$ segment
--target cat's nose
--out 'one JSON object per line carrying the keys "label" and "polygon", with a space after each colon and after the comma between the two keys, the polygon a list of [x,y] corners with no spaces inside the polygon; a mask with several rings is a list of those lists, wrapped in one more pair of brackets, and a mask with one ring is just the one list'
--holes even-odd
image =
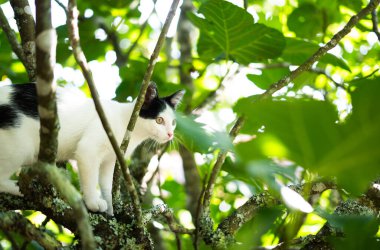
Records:
{"label": "cat's nose", "polygon": [[172,139],[173,137],[173,133],[172,132],[168,132],[167,134],[169,139]]}

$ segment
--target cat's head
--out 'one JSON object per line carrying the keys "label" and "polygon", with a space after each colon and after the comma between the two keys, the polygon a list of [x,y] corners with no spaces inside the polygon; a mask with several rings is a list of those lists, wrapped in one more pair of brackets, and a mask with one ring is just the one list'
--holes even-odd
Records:
{"label": "cat's head", "polygon": [[160,98],[158,94],[157,88],[155,84],[151,83],[148,87],[146,93],[144,103],[141,109],[139,114],[141,122],[140,125],[144,127],[148,133],[150,138],[155,140],[160,143],[164,143],[173,139],[174,135],[174,131],[176,124],[175,110],[180,102],[185,92],[184,90],[180,90],[169,96]]}

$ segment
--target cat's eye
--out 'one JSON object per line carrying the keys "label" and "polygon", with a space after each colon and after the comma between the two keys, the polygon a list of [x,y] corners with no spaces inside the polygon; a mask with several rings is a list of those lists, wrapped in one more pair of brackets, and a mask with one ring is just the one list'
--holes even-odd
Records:
{"label": "cat's eye", "polygon": [[156,123],[159,124],[163,124],[164,123],[164,119],[161,117],[157,117],[156,119]]}
{"label": "cat's eye", "polygon": [[175,118],[172,122],[172,125],[175,126],[176,124],[176,120]]}

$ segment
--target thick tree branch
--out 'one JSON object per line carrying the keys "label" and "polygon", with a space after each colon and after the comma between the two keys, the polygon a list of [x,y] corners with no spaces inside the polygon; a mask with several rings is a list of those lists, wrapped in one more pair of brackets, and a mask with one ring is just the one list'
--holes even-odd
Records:
{"label": "thick tree branch", "polygon": [[52,27],[51,20],[51,7],[49,1],[36,1],[36,13],[37,23],[36,27],[37,35],[36,41],[37,45],[37,84],[38,108],[40,119],[41,128],[40,131],[40,149],[38,158],[40,161],[52,164],[55,162],[57,151],[57,139],[59,126],[55,96],[56,88],[56,83],[53,82],[56,50],[57,36],[55,31]]}
{"label": "thick tree branch", "polygon": [[25,56],[25,64],[28,75],[30,81],[36,81],[36,56],[35,33],[35,23],[33,18],[31,9],[27,0],[10,0],[10,3],[13,9],[15,14],[15,18],[19,29],[23,51]]}
{"label": "thick tree branch", "polygon": [[95,247],[95,243],[90,225],[87,219],[88,215],[80,195],[77,191],[65,177],[61,175],[55,165],[55,161],[57,152],[57,139],[59,127],[56,102],[55,97],[56,85],[53,81],[54,77],[55,53],[57,40],[56,31],[52,28],[51,17],[51,2],[48,0],[36,0],[36,31],[37,35],[36,39],[37,55],[37,84],[38,108],[40,119],[40,149],[38,157],[38,163],[34,166],[34,170],[44,176],[56,187],[59,192],[72,207],[77,221],[82,241],[82,248],[91,249]]}
{"label": "thick tree branch", "polygon": [[62,247],[60,243],[56,239],[40,229],[35,227],[32,223],[19,213],[13,212],[0,212],[0,228],[5,232],[15,232],[23,236],[27,239],[31,241],[33,240],[37,242],[45,249],[56,249]]}

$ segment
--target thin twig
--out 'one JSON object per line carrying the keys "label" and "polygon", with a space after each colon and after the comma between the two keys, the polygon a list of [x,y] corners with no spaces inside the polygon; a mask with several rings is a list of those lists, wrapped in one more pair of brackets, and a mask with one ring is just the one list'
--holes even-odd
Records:
{"label": "thin twig", "polygon": [[63,9],[66,14],[67,17],[68,15],[68,11],[66,7],[61,1],[57,0],[54,1]]}
{"label": "thin twig", "polygon": [[110,125],[107,119],[104,111],[100,102],[98,93],[95,86],[91,71],[88,65],[87,61],[83,52],[80,46],[80,40],[78,26],[77,24],[78,20],[78,12],[75,0],[70,0],[68,12],[69,14],[67,22],[68,23],[71,45],[73,49],[74,56],[77,62],[80,66],[82,70],[84,76],[88,84],[96,110],[98,114],[104,129],[113,148],[117,157],[118,162],[123,169],[122,173],[126,181],[127,188],[132,200],[132,204],[136,220],[136,224],[138,228],[142,229],[142,213],[141,209],[140,202],[136,189],[131,176],[127,167],[124,159],[124,155],[120,149],[117,141],[113,133]]}
{"label": "thin twig", "polygon": [[[203,207],[202,209],[203,213],[208,211],[209,209],[210,201],[212,193],[215,183],[217,177],[223,164],[228,152],[226,151],[221,151],[218,156],[217,160],[215,163],[213,168],[208,182],[204,193],[203,202]],[[230,136],[233,140],[235,138],[243,125],[245,118],[243,117],[239,117],[235,123],[233,127],[230,132]]]}
{"label": "thin twig", "polygon": [[6,35],[13,51],[17,56],[23,64],[26,69],[27,67],[27,65],[25,55],[21,45],[20,44],[17,39],[16,33],[14,31],[10,26],[7,19],[4,14],[2,9],[0,6],[0,25],[3,31]]}
{"label": "thin twig", "polygon": [[138,43],[142,37],[145,30],[148,24],[149,19],[153,12],[152,12],[147,19],[141,26],[139,35],[138,36],[131,46],[129,47],[127,51],[123,56],[124,60],[123,63],[124,65],[128,63],[130,58],[130,56],[131,54],[138,44]]}
{"label": "thin twig", "polygon": [[277,82],[271,85],[261,96],[262,99],[268,98],[276,92],[282,88],[287,85],[300,74],[305,71],[309,70],[316,61],[317,61],[323,56],[331,49],[335,47],[343,37],[345,37],[358,22],[361,19],[373,11],[378,5],[380,0],[373,0],[364,8],[357,14],[351,17],[347,24],[339,32],[334,35],[328,43],[321,47],[307,60],[288,75]]}
{"label": "thin twig", "polygon": [[[171,7],[164,24],[154,50],[150,58],[148,66],[144,76],[141,88],[134,107],[131,118],[128,125],[121,147],[122,151],[126,152],[128,146],[130,141],[130,137],[133,130],[135,126],[141,108],[143,104],[147,88],[148,88],[155,64],[156,64],[159,53],[163,44],[170,25],[173,18],[176,12],[178,6],[179,0],[173,0]],[[123,170],[130,172],[126,169],[121,169]]]}
{"label": "thin twig", "polygon": [[230,79],[232,75],[236,75],[239,71],[239,69],[238,69],[233,73],[231,75],[232,68],[230,64],[226,72],[219,80],[217,88],[209,93],[205,99],[195,108],[193,112],[196,113],[198,113],[207,108],[210,108],[207,106],[211,106],[211,108],[217,103],[217,99],[220,92],[221,93],[224,89],[224,83],[226,80],[227,79],[229,80]]}
{"label": "thin twig", "polygon": [[145,224],[149,222],[154,218],[156,218],[160,216],[163,216],[166,220],[169,227],[171,231],[176,233],[183,234],[190,234],[190,235],[194,233],[194,229],[188,229],[177,223],[174,217],[172,209],[168,208],[169,207],[165,204],[162,204],[155,206],[144,213],[144,222]]}
{"label": "thin twig", "polygon": [[[372,19],[371,17],[373,27],[373,31],[376,35],[380,43],[380,34],[378,26],[378,20],[377,13],[376,9],[374,9],[371,11],[371,15]],[[371,0],[372,3],[373,0]]]}

